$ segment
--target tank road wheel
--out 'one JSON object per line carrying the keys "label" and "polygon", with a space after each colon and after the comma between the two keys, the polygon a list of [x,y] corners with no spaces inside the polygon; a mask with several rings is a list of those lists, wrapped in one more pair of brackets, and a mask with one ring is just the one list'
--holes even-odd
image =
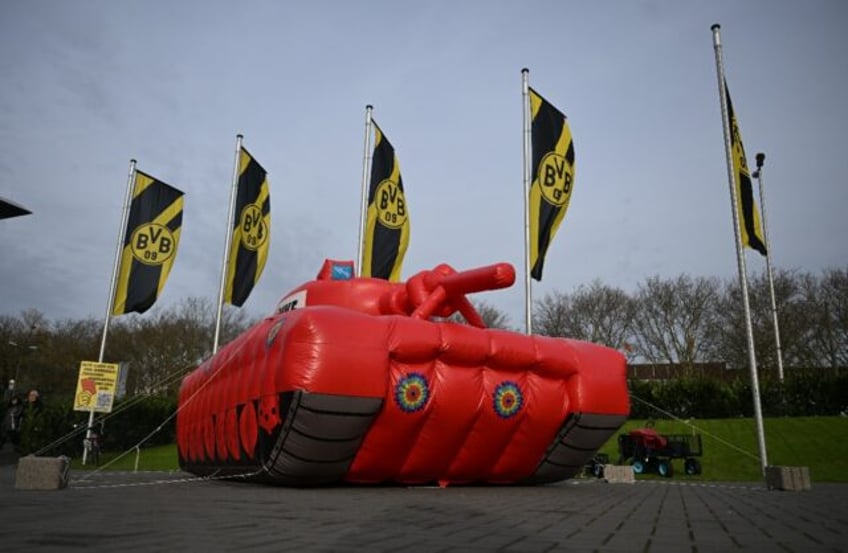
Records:
{"label": "tank road wheel", "polygon": [[645,463],[641,460],[634,460],[631,465],[633,470],[634,474],[641,474],[645,472],[645,467],[646,469]]}
{"label": "tank road wheel", "polygon": [[673,476],[673,466],[670,459],[663,459],[658,461],[657,470],[658,474],[663,477],[669,477]]}
{"label": "tank road wheel", "polygon": [[685,473],[688,475],[696,475],[701,474],[702,469],[701,465],[697,459],[691,458],[686,458],[684,465]]}

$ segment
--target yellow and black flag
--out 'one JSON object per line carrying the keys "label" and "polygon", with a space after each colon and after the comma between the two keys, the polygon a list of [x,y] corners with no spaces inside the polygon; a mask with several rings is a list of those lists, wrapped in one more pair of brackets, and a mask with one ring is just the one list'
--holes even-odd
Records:
{"label": "yellow and black flag", "polygon": [[112,315],[120,315],[132,312],[143,313],[153,305],[164,286],[176,256],[181,231],[183,210],[183,192],[139,171],[135,171],[133,190],[119,265]]}
{"label": "yellow and black flag", "polygon": [[262,273],[267,259],[270,242],[270,198],[266,172],[252,156],[242,147],[239,154],[238,180],[234,213],[233,229],[228,260],[224,301],[239,307],[244,304]]}
{"label": "yellow and black flag", "polygon": [[729,91],[725,82],[726,98],[731,131],[731,141],[735,183],[737,188],[738,212],[742,244],[758,251],[763,256],[768,255],[764,240],[758,211],[753,194],[753,190],[741,135],[731,102]]}
{"label": "yellow and black flag", "polygon": [[531,127],[532,150],[531,159],[532,182],[529,195],[530,249],[531,276],[537,281],[541,280],[546,252],[568,209],[573,187],[575,164],[573,141],[566,116],[543,98],[530,87]]}
{"label": "yellow and black flag", "polygon": [[376,135],[371,170],[367,209],[364,250],[361,272],[362,276],[386,279],[397,282],[400,278],[402,262],[409,242],[410,226],[409,212],[404,193],[403,183],[394,149],[375,122],[373,123]]}

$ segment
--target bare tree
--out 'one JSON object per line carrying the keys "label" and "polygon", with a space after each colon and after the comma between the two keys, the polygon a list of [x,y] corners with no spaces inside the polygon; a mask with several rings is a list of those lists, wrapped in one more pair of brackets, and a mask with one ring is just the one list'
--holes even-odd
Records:
{"label": "bare tree", "polygon": [[826,269],[819,278],[806,275],[801,284],[806,312],[806,331],[804,339],[808,348],[809,364],[813,366],[848,367],[848,268],[844,269]]}
{"label": "bare tree", "polygon": [[[775,302],[777,310],[783,360],[785,365],[807,365],[810,360],[810,348],[805,336],[809,317],[808,309],[802,293],[802,282],[811,277],[779,269],[774,275]],[[717,302],[717,319],[714,358],[723,360],[731,367],[748,367],[747,335],[742,299],[738,280],[730,280],[725,286]],[[762,272],[749,279],[749,294],[752,326],[757,364],[760,369],[777,371],[777,347],[775,339],[773,314],[767,272]]]}
{"label": "bare tree", "polygon": [[[178,388],[181,377],[211,355],[213,334],[216,311],[209,299],[192,297],[182,301],[174,307],[143,316],[132,316],[115,325],[110,336],[108,347],[109,357],[116,362],[126,362],[129,368],[128,391],[132,393],[171,392]],[[243,311],[235,309],[225,309],[222,324],[224,344],[247,328],[246,317]]]}
{"label": "bare tree", "polygon": [[510,329],[509,321],[509,317],[506,313],[495,307],[483,301],[478,301],[472,300],[472,303],[475,307],[488,328],[506,329]]}
{"label": "bare tree", "polygon": [[46,348],[49,335],[49,322],[43,313],[35,309],[22,310],[18,318],[4,317],[0,321],[0,336],[4,340],[0,347],[4,357],[3,367],[4,377],[3,384],[11,384],[11,380],[16,380],[15,388],[19,391],[27,387],[36,387],[44,380],[41,368],[44,364],[43,360],[49,353],[49,348]]}
{"label": "bare tree", "polygon": [[[471,302],[480,315],[487,328],[510,329],[509,322],[509,317],[506,313],[484,301],[471,299]],[[465,323],[466,321],[458,311],[447,319],[453,322]]]}
{"label": "bare tree", "polygon": [[10,380],[14,379],[21,357],[21,351],[18,346],[18,338],[24,334],[24,324],[20,319],[10,316],[4,315],[0,317],[0,371],[2,371],[2,384],[5,386]]}
{"label": "bare tree", "polygon": [[716,325],[716,303],[719,296],[720,284],[717,279],[682,275],[672,280],[663,280],[656,276],[648,278],[638,289],[637,297],[638,307],[634,322],[634,330],[638,353],[650,362],[679,363],[691,366],[694,362],[708,361],[715,350],[712,333]]}
{"label": "bare tree", "polygon": [[824,294],[824,316],[826,321],[825,328],[828,345],[827,349],[832,367],[848,367],[848,267],[841,269],[831,269],[825,270],[822,279],[822,286]]}
{"label": "bare tree", "polygon": [[636,312],[636,302],[623,290],[603,284],[597,278],[589,285],[581,285],[570,295],[555,293],[546,295],[537,304],[534,326],[538,333],[546,335],[567,337],[591,342],[622,350],[627,354],[631,354],[629,344],[633,340],[632,325]]}
{"label": "bare tree", "polygon": [[31,335],[35,333],[40,329],[43,329],[50,325],[46,316],[41,312],[36,309],[28,309],[21,312],[21,320],[25,329],[25,331]]}
{"label": "bare tree", "polygon": [[534,332],[541,335],[559,337],[569,337],[569,324],[567,319],[567,315],[571,309],[571,298],[565,294],[556,291],[547,294],[535,302],[535,308],[532,313],[532,325]]}
{"label": "bare tree", "polygon": [[[722,360],[737,368],[747,366],[747,346],[739,285],[730,280],[724,287],[718,279],[682,277],[666,280],[653,276],[640,285],[635,296],[596,280],[568,294],[553,291],[536,302],[533,317],[534,330],[539,334],[580,339],[623,350],[631,361],[638,357],[652,362],[692,364],[696,362]],[[175,393],[183,375],[211,355],[216,308],[207,298],[188,298],[172,308],[113,319],[105,357],[106,362],[127,362],[129,367],[128,393],[144,392]],[[779,270],[774,281],[785,366],[848,367],[848,268],[826,270],[820,276]],[[26,310],[17,317],[0,316],[0,373],[6,382],[18,375],[17,387],[36,387],[52,395],[73,393],[81,360],[97,360],[103,321],[92,318],[51,322],[37,310]],[[770,299],[766,274],[757,275],[750,282],[753,327],[759,367],[769,368],[776,364]],[[253,323],[241,309],[226,307],[223,312],[221,344],[226,344]],[[488,327],[509,329],[508,314],[482,301],[472,301]],[[450,320],[465,322],[456,313]]]}
{"label": "bare tree", "polygon": [[81,360],[97,360],[102,330],[102,322],[92,318],[75,320],[69,319],[56,321],[39,331],[38,350],[33,358],[30,372],[26,375],[31,380],[27,381],[22,378],[22,385],[30,385],[52,395],[74,393]]}

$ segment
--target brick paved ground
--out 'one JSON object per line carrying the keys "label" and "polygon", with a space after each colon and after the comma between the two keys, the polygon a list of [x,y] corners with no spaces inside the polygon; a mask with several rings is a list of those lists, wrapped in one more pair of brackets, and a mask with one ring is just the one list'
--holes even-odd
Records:
{"label": "brick paved ground", "polygon": [[72,472],[70,488],[59,491],[15,490],[15,465],[0,466],[0,545],[3,551],[204,551],[479,552],[693,552],[848,552],[848,484],[814,483],[811,491],[797,492],[768,491],[762,484],[694,484],[680,480],[611,484],[596,480],[577,480],[541,487],[475,487],[423,488],[385,487],[302,489],[280,488],[228,481],[198,481],[183,473]]}

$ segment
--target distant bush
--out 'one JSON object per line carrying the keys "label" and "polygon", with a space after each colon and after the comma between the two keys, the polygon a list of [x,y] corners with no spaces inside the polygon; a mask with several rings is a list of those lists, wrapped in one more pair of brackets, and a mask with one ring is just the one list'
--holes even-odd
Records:
{"label": "distant bush", "polygon": [[[663,380],[628,380],[631,397],[631,418],[645,419],[654,418],[722,418],[751,417],[754,413],[750,379],[741,377],[730,381],[723,381],[702,377],[686,377]],[[794,370],[787,373],[783,381],[771,377],[760,380],[759,385],[761,409],[764,416],[830,416],[848,413],[848,374],[835,374],[814,370]]]}
{"label": "distant bush", "polygon": [[[62,437],[73,430],[72,415],[64,406],[48,404],[41,406],[38,410],[26,409],[21,425],[20,444],[20,454],[25,455],[38,453],[44,455],[70,454],[69,444],[62,444]],[[54,443],[58,444],[49,451],[41,451],[47,446]]]}
{"label": "distant bush", "polygon": [[[176,398],[156,396],[147,397],[137,396],[116,402],[111,413],[107,414],[102,426],[103,415],[96,413],[95,418],[95,430],[103,430],[102,450],[107,451],[124,451],[133,447],[146,437],[153,433],[142,445],[146,447],[175,443],[175,413],[177,406]],[[42,455],[54,456],[59,455],[80,456],[89,416],[86,412],[74,412],[70,401],[45,404],[37,413],[26,416],[22,424],[20,449],[22,454],[38,453]],[[160,430],[153,432],[161,426]]]}
{"label": "distant bush", "polygon": [[[113,412],[118,412],[106,421],[104,429],[103,449],[107,451],[123,451],[133,447],[161,426],[160,430],[154,433],[142,446],[147,447],[174,443],[176,439],[175,420],[174,414],[177,407],[177,399],[169,397],[153,396],[140,400],[129,398],[115,405]],[[128,402],[132,402],[128,406],[124,407]]]}

